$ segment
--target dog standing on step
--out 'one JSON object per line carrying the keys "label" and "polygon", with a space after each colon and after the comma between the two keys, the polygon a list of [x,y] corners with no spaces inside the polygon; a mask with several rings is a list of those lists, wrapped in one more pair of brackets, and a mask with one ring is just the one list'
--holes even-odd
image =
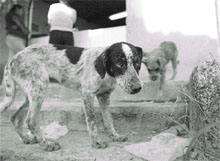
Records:
{"label": "dog standing on step", "polygon": [[179,63],[177,59],[178,53],[177,47],[176,47],[175,43],[166,41],[161,43],[159,48],[154,49],[152,52],[148,53],[145,52],[143,57],[142,61],[145,65],[150,75],[151,80],[154,81],[158,80],[159,78],[159,90],[157,96],[157,101],[161,101],[162,97],[162,95],[163,87],[165,83],[166,65],[171,61],[173,69],[173,74],[171,78],[169,79],[174,80],[177,73],[177,67],[178,63]]}

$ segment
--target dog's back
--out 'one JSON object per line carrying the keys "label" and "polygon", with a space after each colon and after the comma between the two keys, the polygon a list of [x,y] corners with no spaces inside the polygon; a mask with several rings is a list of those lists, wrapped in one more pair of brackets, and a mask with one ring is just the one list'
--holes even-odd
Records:
{"label": "dog's back", "polygon": [[163,41],[160,45],[160,49],[164,52],[165,56],[168,61],[173,59],[174,55],[176,58],[178,54],[176,45],[174,44],[176,43],[166,41],[164,43]]}

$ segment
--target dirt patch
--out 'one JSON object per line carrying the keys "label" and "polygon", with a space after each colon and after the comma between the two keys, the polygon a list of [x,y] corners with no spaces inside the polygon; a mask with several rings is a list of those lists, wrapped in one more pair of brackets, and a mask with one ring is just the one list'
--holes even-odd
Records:
{"label": "dirt patch", "polygon": [[28,161],[26,160],[31,161],[41,160],[44,161],[44,159],[43,158],[34,156],[30,153],[25,153],[21,154],[21,153],[16,154],[14,151],[5,149],[6,150],[1,150],[0,155],[0,161]]}

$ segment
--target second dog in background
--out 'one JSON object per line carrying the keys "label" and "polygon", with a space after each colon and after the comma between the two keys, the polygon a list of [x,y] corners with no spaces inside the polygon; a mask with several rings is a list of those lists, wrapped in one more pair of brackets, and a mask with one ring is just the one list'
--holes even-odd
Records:
{"label": "second dog in background", "polygon": [[155,81],[159,79],[159,90],[157,96],[157,101],[161,101],[163,88],[165,81],[166,65],[171,61],[173,69],[173,74],[171,78],[169,79],[174,80],[177,73],[177,66],[179,62],[177,59],[178,55],[178,51],[175,43],[173,42],[169,42],[165,41],[160,44],[159,48],[154,49],[152,52],[148,53],[145,52],[143,58],[142,62],[145,64],[150,75],[150,79],[153,81]]}

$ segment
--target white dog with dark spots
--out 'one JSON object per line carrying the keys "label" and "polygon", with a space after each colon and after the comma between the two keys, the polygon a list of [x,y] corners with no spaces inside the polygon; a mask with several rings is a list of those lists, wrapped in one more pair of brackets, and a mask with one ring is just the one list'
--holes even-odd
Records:
{"label": "white dog with dark spots", "polygon": [[[45,139],[42,135],[38,126],[39,118],[39,114],[49,83],[51,79],[55,80],[59,83],[72,89],[77,89],[81,94],[84,104],[84,108],[83,108],[86,118],[87,126],[91,141],[92,146],[96,148],[107,148],[107,143],[98,138],[97,127],[94,114],[94,97],[96,96],[100,105],[105,127],[113,141],[126,141],[128,137],[118,134],[114,128],[112,116],[109,110],[110,95],[117,84],[126,92],[130,94],[135,94],[141,90],[141,83],[138,77],[138,73],[141,67],[142,55],[142,49],[133,45],[128,43],[120,42],[104,48],[92,48],[86,49],[73,47],[53,45],[33,45],[26,48],[20,52],[9,61],[5,68],[4,77],[4,81],[6,89],[6,94],[4,99],[0,106],[0,110],[3,111],[9,107],[13,101],[15,96],[15,87],[16,83],[26,95],[24,102],[19,108],[13,116],[11,120],[18,134],[25,144],[30,144],[39,143],[40,146],[47,151],[52,151],[60,149],[60,145],[58,143]],[[66,48],[65,51],[61,49]]]}

